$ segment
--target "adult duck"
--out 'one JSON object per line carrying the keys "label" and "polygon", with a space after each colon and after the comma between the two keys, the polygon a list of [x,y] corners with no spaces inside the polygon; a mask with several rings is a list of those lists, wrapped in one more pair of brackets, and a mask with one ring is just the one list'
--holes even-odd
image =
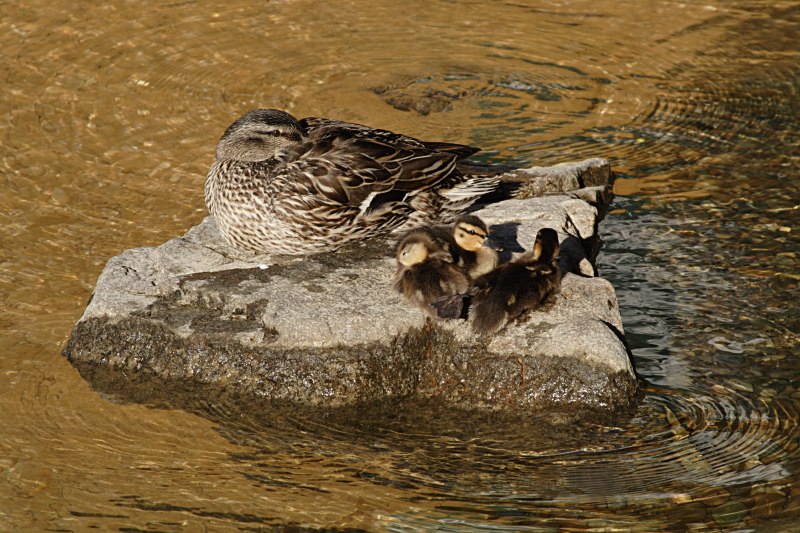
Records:
{"label": "adult duck", "polygon": [[467,176],[458,169],[458,162],[480,150],[466,145],[424,141],[389,131],[336,120],[310,117],[299,120],[285,112],[273,109],[256,109],[245,114],[227,128],[216,147],[216,159],[208,173],[205,190],[206,205],[224,236],[236,247],[257,252],[300,255],[334,250],[349,242],[387,233],[399,228],[434,223],[449,223],[483,195],[494,190],[499,183],[495,176]]}

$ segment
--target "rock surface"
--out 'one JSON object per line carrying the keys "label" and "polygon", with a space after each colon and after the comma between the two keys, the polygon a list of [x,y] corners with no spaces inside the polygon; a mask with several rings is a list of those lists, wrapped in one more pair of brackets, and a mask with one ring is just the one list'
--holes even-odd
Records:
{"label": "rock surface", "polygon": [[[159,247],[131,249],[109,260],[99,279],[92,298],[65,347],[65,353],[75,365],[107,365],[122,372],[133,370],[163,378],[220,384],[269,398],[331,407],[411,397],[437,399],[458,407],[533,411],[583,408],[608,412],[632,405],[638,389],[626,346],[615,293],[609,282],[595,276],[594,262],[600,243],[596,228],[609,202],[610,167],[605,160],[593,159],[578,163],[514,171],[524,190],[555,194],[498,202],[475,212],[492,228],[491,242],[504,261],[530,248],[540,227],[556,228],[562,242],[560,265],[566,273],[560,293],[543,309],[535,311],[488,340],[476,339],[464,321],[431,321],[391,289],[395,265],[391,255],[392,243],[385,240],[366,241],[334,253],[301,258],[259,256],[234,250],[223,240],[211,218]],[[583,188],[564,193],[572,185]]]}

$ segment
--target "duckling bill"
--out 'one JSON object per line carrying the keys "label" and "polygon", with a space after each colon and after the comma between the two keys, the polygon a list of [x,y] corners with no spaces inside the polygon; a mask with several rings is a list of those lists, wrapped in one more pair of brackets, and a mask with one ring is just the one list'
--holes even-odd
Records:
{"label": "duckling bill", "polygon": [[473,332],[483,336],[495,334],[507,324],[527,311],[537,308],[560,287],[561,274],[556,261],[559,250],[558,236],[554,229],[544,228],[538,232],[533,249],[512,262],[506,263],[477,279],[470,290],[472,301],[469,311],[469,318]]}

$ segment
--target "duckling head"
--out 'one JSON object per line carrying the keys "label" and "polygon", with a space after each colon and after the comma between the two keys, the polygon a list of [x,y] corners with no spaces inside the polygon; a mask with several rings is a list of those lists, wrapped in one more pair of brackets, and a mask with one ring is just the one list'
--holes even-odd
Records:
{"label": "duckling head", "polygon": [[408,241],[404,241],[398,248],[396,256],[398,263],[406,267],[410,267],[422,263],[428,259],[430,253],[426,242],[421,240],[412,240]]}
{"label": "duckling head", "polygon": [[425,228],[419,228],[410,231],[399,241],[395,249],[395,256],[399,264],[406,267],[410,267],[424,262],[428,260],[439,259],[450,262],[449,252],[442,249],[442,247]]}
{"label": "duckling head", "polygon": [[472,215],[462,215],[455,220],[453,227],[453,236],[457,245],[462,249],[474,252],[478,250],[484,243],[488,235],[488,230],[485,223],[479,217]]}
{"label": "duckling head", "polygon": [[532,258],[534,261],[547,262],[553,261],[559,254],[559,245],[557,232],[551,228],[542,228],[537,233],[532,252]]}
{"label": "duckling head", "polygon": [[230,159],[244,161],[260,161],[274,157],[282,151],[289,149],[299,143],[304,137],[303,129],[299,123],[291,114],[275,109],[256,109],[248,112],[231,124],[225,132],[218,143],[216,150],[216,156],[217,160]]}

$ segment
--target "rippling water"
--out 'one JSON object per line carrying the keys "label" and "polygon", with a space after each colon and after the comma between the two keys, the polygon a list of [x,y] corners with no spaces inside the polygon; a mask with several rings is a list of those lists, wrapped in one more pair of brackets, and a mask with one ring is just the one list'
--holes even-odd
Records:
{"label": "rippling water", "polygon": [[[72,4],[34,2],[0,6],[4,99],[0,103],[4,194],[0,195],[0,327],[0,530],[253,531],[296,526],[348,530],[548,531],[693,530],[788,531],[800,524],[800,388],[798,287],[800,138],[800,7],[794,2],[630,2],[546,2],[231,3],[217,11],[196,2]],[[129,394],[130,403],[108,390],[92,390],[59,353],[107,258],[131,247],[158,244],[202,220],[202,186],[219,134],[244,110],[258,106],[283,107],[300,116],[319,115],[362,122],[427,138],[477,144],[488,161],[527,165],[607,156],[618,172],[614,209],[600,227],[606,243],[599,268],[616,286],[637,370],[646,382],[644,400],[628,421],[544,430],[534,422],[485,414],[453,413],[431,405],[379,406],[348,412],[316,413],[241,401],[205,391],[175,391],[172,405],[149,405],[147,383]]]}

